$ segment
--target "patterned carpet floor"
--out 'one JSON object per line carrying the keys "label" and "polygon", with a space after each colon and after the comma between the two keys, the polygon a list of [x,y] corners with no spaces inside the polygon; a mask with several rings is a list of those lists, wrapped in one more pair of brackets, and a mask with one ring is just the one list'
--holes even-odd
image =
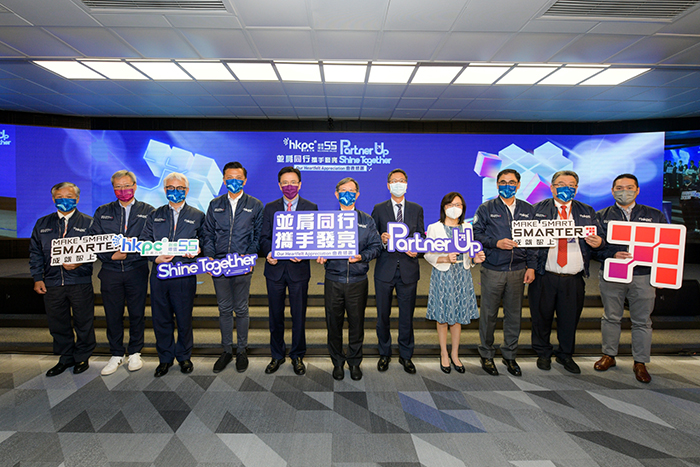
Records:
{"label": "patterned carpet floor", "polygon": [[511,377],[498,361],[499,377],[487,376],[474,357],[463,358],[467,373],[442,374],[436,358],[414,358],[418,373],[407,375],[394,358],[388,372],[378,373],[375,358],[364,359],[362,381],[351,381],[347,367],[344,381],[332,380],[330,359],[321,357],[306,358],[307,375],[296,377],[288,361],[273,375],[263,374],[269,359],[254,356],[246,373],[236,373],[233,364],[219,374],[211,372],[215,358],[193,358],[194,373],[183,376],[176,365],[162,379],[152,376],[158,362],[148,356],[143,369],[130,373],[123,364],[113,376],[99,376],[108,357],[93,357],[89,371],[75,376],[71,370],[50,379],[44,373],[57,362],[54,356],[0,354],[0,466],[145,466],[302,466],[413,466],[440,467],[463,466],[572,467],[595,466],[700,466],[700,357],[654,357],[648,367],[653,379],[647,386],[634,380],[631,357],[618,358],[618,366],[602,373],[593,370],[594,357],[577,357],[583,374],[574,376],[553,362],[551,371],[537,370],[534,358],[521,358],[522,378]]}

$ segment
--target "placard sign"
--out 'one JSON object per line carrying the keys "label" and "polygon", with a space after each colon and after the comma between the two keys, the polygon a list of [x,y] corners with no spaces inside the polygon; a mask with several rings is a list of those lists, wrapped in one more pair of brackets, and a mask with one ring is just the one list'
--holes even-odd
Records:
{"label": "placard sign", "polygon": [[479,252],[483,250],[483,245],[479,242],[473,239],[473,233],[471,228],[466,228],[461,231],[458,229],[454,229],[452,238],[423,238],[419,233],[415,233],[413,237],[408,237],[409,230],[407,225],[403,223],[393,222],[387,223],[387,231],[390,237],[387,243],[387,251],[392,252],[442,253],[457,253],[466,254],[470,257],[474,257]]}
{"label": "placard sign", "polygon": [[277,212],[274,219],[272,245],[272,257],[276,259],[303,258],[308,259],[321,257],[330,259],[337,258],[349,258],[358,254],[358,234],[357,211],[303,211]]}
{"label": "placard sign", "polygon": [[142,241],[135,237],[125,237],[121,234],[117,234],[112,240],[115,246],[115,251],[119,250],[124,253],[139,253],[143,256],[158,256],[162,255],[183,256],[186,254],[197,255],[199,252],[199,239],[181,239],[174,241],[169,241],[166,237],[158,241]]}
{"label": "placard sign", "polygon": [[626,259],[619,259],[611,258],[606,260],[603,275],[604,279],[611,282],[628,283],[633,280],[633,270],[635,266],[651,266],[650,284],[655,287],[678,289],[682,286],[686,235],[686,226],[676,224],[662,224],[635,222],[610,221],[608,225],[607,238],[608,243],[628,245],[628,251],[632,254],[632,258]]}
{"label": "placard sign", "polygon": [[571,239],[588,237],[596,234],[597,230],[595,225],[577,226],[572,218],[567,220],[516,221],[512,221],[511,228],[512,240],[518,243],[518,247],[552,247],[557,245],[557,240],[561,238]]}
{"label": "placard sign", "polygon": [[157,277],[160,279],[167,279],[207,273],[217,277],[223,275],[227,277],[238,275],[246,274],[252,271],[258,256],[254,254],[241,256],[236,253],[232,253],[221,259],[199,258],[194,262],[188,263],[178,262],[174,264],[169,262],[167,263],[162,263],[157,266]]}
{"label": "placard sign", "polygon": [[78,237],[69,237],[54,239],[51,244],[51,258],[50,262],[51,266],[59,266],[65,263],[68,264],[87,263],[97,261],[97,253],[103,253],[116,252],[117,248],[113,243],[114,234],[103,234],[99,235]]}

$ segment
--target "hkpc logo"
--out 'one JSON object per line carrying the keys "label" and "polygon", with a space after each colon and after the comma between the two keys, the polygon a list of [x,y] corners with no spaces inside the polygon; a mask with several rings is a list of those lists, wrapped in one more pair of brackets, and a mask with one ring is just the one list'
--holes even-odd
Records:
{"label": "hkpc logo", "polygon": [[317,141],[315,140],[312,142],[305,142],[296,140],[292,140],[289,138],[284,138],[283,143],[288,149],[293,150],[298,150],[304,152],[315,152],[315,149]]}
{"label": "hkpc logo", "polygon": [[686,226],[680,225],[610,221],[608,225],[607,241],[610,243],[628,245],[633,258],[623,259],[606,259],[604,270],[604,279],[611,282],[630,283],[633,278],[633,270],[635,266],[651,266],[651,275],[650,282],[652,286],[666,288],[679,289],[682,285],[686,231]]}

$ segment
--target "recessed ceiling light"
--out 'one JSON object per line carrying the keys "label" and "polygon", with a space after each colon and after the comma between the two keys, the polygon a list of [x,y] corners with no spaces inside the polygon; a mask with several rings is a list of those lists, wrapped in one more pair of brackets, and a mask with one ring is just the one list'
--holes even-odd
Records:
{"label": "recessed ceiling light", "polygon": [[130,61],[131,64],[145,74],[154,80],[193,80],[183,70],[174,63],[169,61],[150,62],[140,61]]}
{"label": "recessed ceiling light", "polygon": [[197,80],[201,81],[210,80],[220,80],[235,81],[235,77],[230,72],[221,62],[178,62],[185,70]]}
{"label": "recessed ceiling light", "polygon": [[604,68],[596,68],[590,67],[582,68],[567,67],[559,69],[536,84],[541,85],[575,85],[599,72],[604,70]]}
{"label": "recessed ceiling light", "polygon": [[420,66],[416,72],[410,84],[447,84],[451,83],[455,76],[464,67],[460,66]]}
{"label": "recessed ceiling light", "polygon": [[148,80],[148,78],[125,62],[119,61],[81,61],[84,64],[113,80]]}
{"label": "recessed ceiling light", "polygon": [[318,63],[310,64],[286,63],[274,63],[283,81],[314,82],[321,82],[320,67]]}
{"label": "recessed ceiling light", "polygon": [[105,77],[76,61],[34,61],[34,63],[63,77],[69,79],[83,79],[94,80],[105,79]]}
{"label": "recessed ceiling light", "polygon": [[485,66],[474,64],[472,64],[465,69],[459,77],[455,80],[454,84],[491,84],[494,82],[511,68],[508,66]]}
{"label": "recessed ceiling light", "polygon": [[249,63],[227,62],[228,67],[232,70],[238,79],[242,81],[279,81],[278,77],[270,63]]}
{"label": "recessed ceiling light", "polygon": [[414,70],[415,66],[393,65],[382,65],[372,64],[370,70],[370,74],[368,79],[368,83],[375,84],[407,84],[410,77]]}
{"label": "recessed ceiling light", "polygon": [[324,63],[323,66],[325,82],[332,83],[364,83],[367,69],[367,65],[345,65]]}
{"label": "recessed ceiling light", "polygon": [[527,65],[529,66],[519,66],[515,67],[498,81],[496,84],[521,85],[530,85],[536,83],[556,69],[555,67],[535,66]]}
{"label": "recessed ceiling light", "polygon": [[650,70],[650,68],[611,68],[605,70],[597,75],[581,83],[581,85],[617,85],[636,77]]}

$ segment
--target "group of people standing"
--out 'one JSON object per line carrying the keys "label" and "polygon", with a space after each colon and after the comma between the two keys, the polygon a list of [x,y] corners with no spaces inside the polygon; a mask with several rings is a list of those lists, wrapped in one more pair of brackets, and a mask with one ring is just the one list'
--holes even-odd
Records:
{"label": "group of people standing", "polygon": [[[525,284],[529,284],[528,296],[532,322],[532,345],[539,370],[550,370],[552,356],[567,372],[581,373],[573,359],[577,324],[582,312],[590,259],[629,258],[626,248],[604,243],[608,221],[666,222],[659,210],[634,203],[640,189],[635,175],[623,173],[612,182],[613,205],[596,213],[593,208],[574,199],[580,181],[574,171],[559,171],[551,179],[552,197],[533,205],[515,197],[520,187],[520,174],[511,168],[497,174],[498,196],[478,207],[472,223],[465,222],[466,202],[460,193],[450,192],[440,201],[440,220],[425,228],[423,207],[407,200],[408,174],[397,167],[386,177],[390,199],[375,206],[371,214],[354,209],[361,190],[356,179],[342,178],[334,188],[340,210],[357,210],[358,255],[345,259],[317,259],[325,268],[324,292],[328,348],[336,381],[344,378],[346,362],[351,379],[360,380],[370,262],[376,259],[374,274],[377,313],[378,371],[388,371],[392,356],[390,321],[394,293],[398,302],[398,362],[409,375],[417,372],[412,360],[414,348],[413,322],[421,255],[432,266],[426,318],[436,321],[442,372],[466,372],[458,354],[462,326],[479,317],[480,359],[483,370],[493,376],[500,374],[494,360],[499,347],[506,370],[515,377],[523,375],[517,357]],[[277,180],[283,197],[266,204],[244,192],[248,172],[238,161],[225,164],[222,177],[228,192],[212,200],[206,214],[185,203],[190,185],[185,174],[171,173],[164,178],[163,187],[168,203],[156,209],[136,199],[137,182],[133,172],[118,171],[111,177],[116,200],[98,208],[93,218],[77,210],[81,190],[68,181],[54,186],[51,192],[57,211],[36,221],[30,244],[30,267],[37,293],[44,295],[49,326],[59,362],[46,373],[54,377],[72,366],[74,374],[87,370],[95,344],[92,263],[50,265],[52,239],[114,233],[146,241],[199,239],[202,256],[211,258],[255,254],[266,260],[264,274],[268,293],[271,360],[264,373],[275,373],[289,356],[295,374],[305,375],[305,328],[310,262],[302,258],[282,259],[272,258],[273,224],[276,211],[318,211],[317,205],[299,196],[302,172],[292,166],[280,169]],[[113,374],[126,361],[130,372],[143,367],[144,317],[149,271],[147,256],[117,252],[98,255],[102,265],[99,275],[111,358],[100,374]],[[632,325],[634,372],[639,382],[651,381],[645,365],[649,362],[654,288],[649,284],[649,268],[637,268],[631,284],[608,283],[600,276],[600,289],[605,311],[602,320],[603,356],[593,367],[602,372],[615,365],[625,298],[629,300]],[[161,280],[153,266],[150,275],[151,310],[159,362],[154,376],[165,376],[176,360],[182,373],[192,373],[192,314],[196,285],[195,275]],[[252,273],[213,277],[219,311],[222,351],[212,370],[221,373],[234,359],[237,372],[247,370],[248,306]],[[484,247],[475,257],[454,253],[389,252],[388,222],[404,222],[410,235],[449,239],[455,230],[470,232]],[[515,220],[550,220],[573,219],[576,225],[597,227],[598,234],[578,239],[561,239],[551,248],[522,248],[511,237],[511,223]],[[481,315],[477,301],[470,268],[481,263]],[[285,341],[285,297],[289,299],[293,338],[288,353]],[[154,263],[195,261],[193,253],[182,256],[163,255],[150,258]],[[503,346],[495,345],[494,332],[501,302],[503,306]],[[124,346],[124,305],[129,313],[129,343]],[[549,340],[556,313],[558,345],[556,350]],[[343,325],[348,317],[347,351],[343,344]]]}

